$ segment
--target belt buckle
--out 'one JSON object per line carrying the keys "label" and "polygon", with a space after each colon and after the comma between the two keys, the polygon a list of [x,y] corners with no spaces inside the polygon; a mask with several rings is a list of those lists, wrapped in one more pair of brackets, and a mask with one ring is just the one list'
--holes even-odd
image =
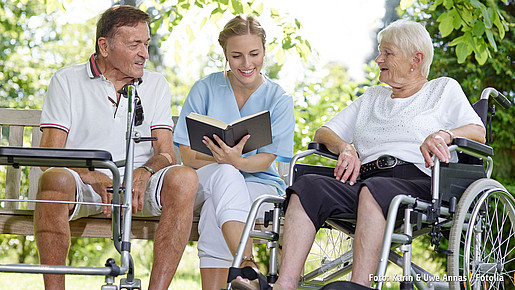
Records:
{"label": "belt buckle", "polygon": [[[389,155],[382,155],[384,156],[380,156],[375,162],[378,169],[389,169],[395,167],[397,164],[397,158]],[[385,159],[387,164],[388,162],[388,158],[393,158],[394,162],[394,163],[390,165],[386,164],[387,165],[382,165],[380,161],[382,160],[380,159]]]}

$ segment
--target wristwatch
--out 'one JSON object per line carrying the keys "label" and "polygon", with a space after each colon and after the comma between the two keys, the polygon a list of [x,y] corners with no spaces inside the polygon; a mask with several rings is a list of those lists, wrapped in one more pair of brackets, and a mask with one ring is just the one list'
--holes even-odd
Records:
{"label": "wristwatch", "polygon": [[140,167],[146,170],[151,173],[151,175],[155,174],[155,172],[151,167],[144,165]]}

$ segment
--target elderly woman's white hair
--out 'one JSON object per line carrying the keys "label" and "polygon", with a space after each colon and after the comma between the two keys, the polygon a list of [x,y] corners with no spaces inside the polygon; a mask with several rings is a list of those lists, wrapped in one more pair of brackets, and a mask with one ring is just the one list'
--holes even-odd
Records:
{"label": "elderly woman's white hair", "polygon": [[405,56],[410,56],[416,52],[423,52],[424,58],[421,64],[420,69],[423,76],[427,78],[429,73],[430,66],[432,62],[434,53],[433,43],[429,34],[425,27],[419,23],[413,21],[401,19],[392,23],[378,33],[377,39],[380,48],[382,41],[392,43],[398,47],[403,52]]}

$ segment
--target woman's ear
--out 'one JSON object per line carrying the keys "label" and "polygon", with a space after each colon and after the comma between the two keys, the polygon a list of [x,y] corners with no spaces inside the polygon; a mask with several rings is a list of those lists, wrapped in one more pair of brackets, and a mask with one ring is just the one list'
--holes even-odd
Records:
{"label": "woman's ear", "polygon": [[412,59],[412,68],[414,68],[414,69],[420,66],[421,65],[424,58],[424,54],[422,52],[418,51],[417,53],[416,51]]}

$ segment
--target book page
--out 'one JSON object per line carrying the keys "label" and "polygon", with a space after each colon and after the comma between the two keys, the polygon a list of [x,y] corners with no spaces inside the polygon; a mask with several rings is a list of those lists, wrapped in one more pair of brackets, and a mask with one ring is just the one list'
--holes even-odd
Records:
{"label": "book page", "polygon": [[196,120],[222,129],[226,129],[228,126],[226,123],[218,119],[204,115],[198,114],[193,112],[188,115],[188,118]]}
{"label": "book page", "polygon": [[248,119],[250,119],[256,116],[263,114],[267,112],[267,110],[266,110],[264,111],[263,111],[250,115],[243,117],[232,122],[228,124],[228,127],[232,126],[237,123],[240,122],[244,121]]}

